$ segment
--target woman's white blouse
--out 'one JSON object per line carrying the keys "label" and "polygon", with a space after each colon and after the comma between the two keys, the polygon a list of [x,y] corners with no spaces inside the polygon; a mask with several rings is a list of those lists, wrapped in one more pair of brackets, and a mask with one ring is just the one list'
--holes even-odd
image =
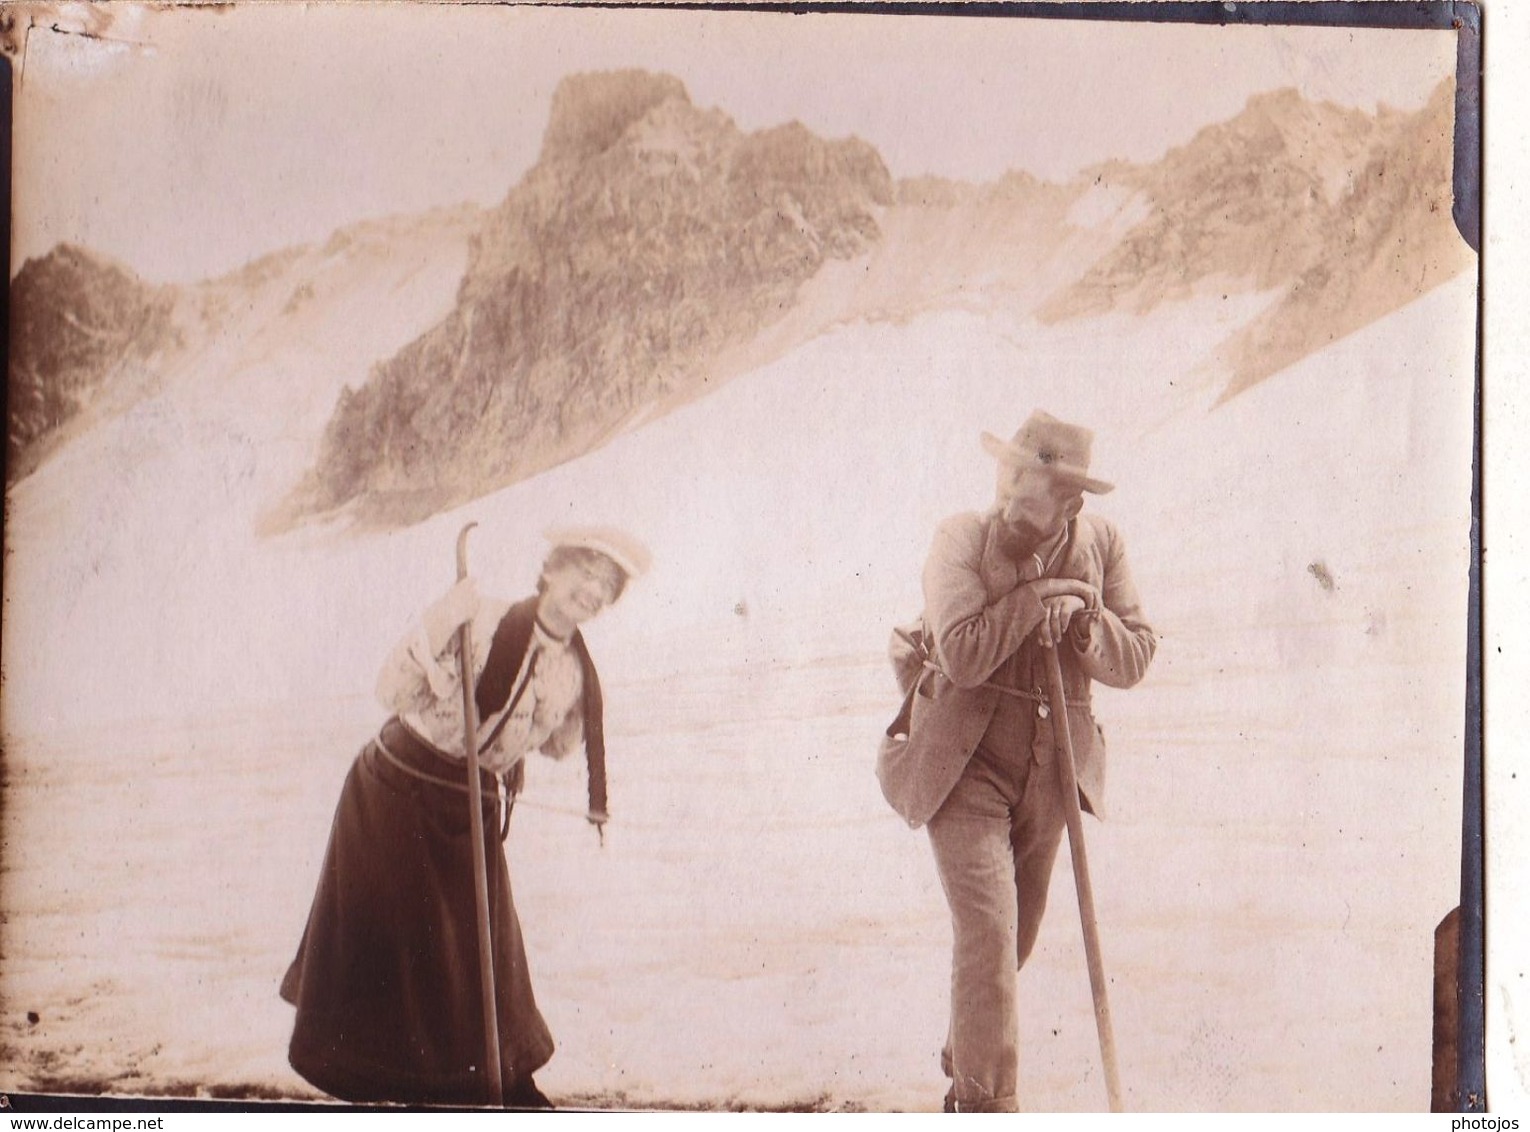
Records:
{"label": "woman's white blouse", "polygon": [[[512,769],[532,749],[561,759],[583,743],[582,668],[575,650],[534,623],[526,654],[512,687],[514,707],[500,729],[503,711],[479,721],[479,746],[500,728],[491,746],[479,755],[482,767],[496,774]],[[377,699],[419,737],[444,754],[463,759],[463,709],[458,660],[458,634],[453,630],[444,642],[432,642],[427,626],[432,622],[428,613],[391,652],[378,678]],[[483,598],[472,620],[474,682],[485,669],[494,632],[510,604]]]}

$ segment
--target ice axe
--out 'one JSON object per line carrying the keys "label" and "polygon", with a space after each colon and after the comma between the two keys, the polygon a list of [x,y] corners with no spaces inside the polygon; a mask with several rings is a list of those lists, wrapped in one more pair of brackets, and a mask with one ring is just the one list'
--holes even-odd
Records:
{"label": "ice axe", "polygon": [[[464,747],[467,764],[469,815],[471,834],[482,1009],[484,1022],[484,1057],[489,1102],[496,1107],[503,1106],[503,1088],[490,922],[487,869],[477,735],[479,723],[473,674],[471,618],[462,623],[458,631],[460,680],[462,689],[464,728]],[[456,544],[456,568],[458,582],[468,577],[467,538],[477,522],[469,522],[459,533]]]}
{"label": "ice axe", "polygon": [[1086,858],[1073,743],[1066,710],[1066,701],[1058,649],[1055,645],[1043,649],[1047,657],[1051,710],[1056,734],[1060,739],[1055,760],[1067,827],[1072,865],[1076,886],[1092,995],[1109,1105],[1112,1112],[1122,1112],[1120,1088],[1115,1048],[1091,884]]}

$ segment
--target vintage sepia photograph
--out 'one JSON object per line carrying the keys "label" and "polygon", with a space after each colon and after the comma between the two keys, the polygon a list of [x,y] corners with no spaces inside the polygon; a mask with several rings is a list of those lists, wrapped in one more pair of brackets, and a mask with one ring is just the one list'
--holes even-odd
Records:
{"label": "vintage sepia photograph", "polygon": [[1462,897],[1479,272],[1474,54],[1434,5],[1388,23],[1170,20],[997,10],[764,11],[491,5],[36,3],[0,11],[13,103],[0,795],[0,1093],[456,1108],[822,1112],[1400,1112],[1463,1108],[1453,1034]]}

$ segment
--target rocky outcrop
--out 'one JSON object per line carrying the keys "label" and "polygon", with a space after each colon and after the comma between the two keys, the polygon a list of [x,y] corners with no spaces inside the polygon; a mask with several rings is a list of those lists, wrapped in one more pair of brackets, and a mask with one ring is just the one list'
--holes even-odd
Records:
{"label": "rocky outcrop", "polygon": [[1405,114],[1383,107],[1375,114],[1308,102],[1291,89],[1254,97],[1237,118],[1201,130],[1193,140],[1148,167],[1112,163],[1091,171],[1092,181],[1144,201],[1146,215],[1075,281],[1050,298],[1039,311],[1047,322],[1094,315],[1118,308],[1143,313],[1162,303],[1188,297],[1204,286],[1275,292],[1275,302],[1265,316],[1227,341],[1219,359],[1233,373],[1225,395],[1230,396],[1333,340],[1403,305],[1461,270],[1472,261],[1451,220],[1452,84],[1444,83],[1420,111]]}
{"label": "rocky outcrop", "polygon": [[720,110],[697,108],[673,77],[630,71],[570,77],[556,89],[539,159],[499,205],[365,221],[336,232],[325,244],[278,250],[214,281],[176,288],[151,286],[87,251],[65,245],[23,267],[12,283],[9,482],[27,475],[69,438],[161,389],[194,390],[198,413],[215,405],[263,446],[261,530],[273,533],[330,513],[384,526],[410,523],[583,454],[618,434],[848,321],[903,323],[939,309],[999,318],[1022,334],[1033,317],[1054,321],[1152,309],[1203,293],[1258,292],[1263,313],[1239,315],[1206,365],[1227,397],[1409,302],[1472,263],[1450,220],[1452,86],[1447,82],[1419,112],[1363,111],[1309,103],[1290,90],[1264,95],[1150,165],[1107,164],[1063,185],[1015,171],[978,186],[928,175],[894,183],[876,152],[859,139],[823,140],[796,122],[746,134]]}
{"label": "rocky outcrop", "polygon": [[1474,255],[1461,238],[1452,219],[1453,90],[1443,85],[1420,113],[1405,115],[1383,109],[1375,124],[1381,143],[1373,147],[1323,224],[1319,239],[1320,252],[1303,265],[1276,306],[1230,339],[1220,352],[1220,360],[1233,375],[1223,397],[1230,397],[1332,342],[1404,306],[1474,264]]}
{"label": "rocky outcrop", "polygon": [[7,482],[23,478],[93,410],[103,408],[143,388],[152,377],[152,358],[174,340],[170,317],[175,303],[175,288],[148,286],[128,270],[79,247],[61,244],[45,256],[26,261],[11,284]]}
{"label": "rocky outcrop", "polygon": [[570,77],[557,90],[539,161],[492,214],[477,237],[455,311],[376,370],[364,386],[343,394],[324,438],[317,466],[297,492],[298,514],[348,507],[363,518],[403,522],[506,484],[586,450],[632,417],[697,394],[709,379],[709,362],[790,310],[799,287],[828,260],[860,256],[879,241],[878,211],[893,203],[892,181],[874,149],[859,140],[824,141],[796,123],[746,135],[721,112],[696,108],[673,78],[632,71]]}

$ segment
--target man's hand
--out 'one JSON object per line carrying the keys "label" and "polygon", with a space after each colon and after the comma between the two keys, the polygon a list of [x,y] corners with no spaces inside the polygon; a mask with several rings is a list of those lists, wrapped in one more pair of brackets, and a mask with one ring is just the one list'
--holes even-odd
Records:
{"label": "man's hand", "polygon": [[1088,583],[1077,579],[1046,577],[1029,583],[1037,598],[1044,602],[1050,599],[1070,595],[1081,599],[1087,608],[1098,609],[1100,605],[1099,592]]}
{"label": "man's hand", "polygon": [[1062,641],[1069,627],[1076,619],[1080,621],[1091,612],[1083,599],[1070,594],[1043,600],[1043,618],[1036,631],[1037,639],[1043,647],[1050,648]]}
{"label": "man's hand", "polygon": [[1043,617],[1036,631],[1038,641],[1044,647],[1051,648],[1063,639],[1071,624],[1098,611],[1100,604],[1099,592],[1086,582],[1064,578],[1044,578],[1030,584],[1043,605]]}

